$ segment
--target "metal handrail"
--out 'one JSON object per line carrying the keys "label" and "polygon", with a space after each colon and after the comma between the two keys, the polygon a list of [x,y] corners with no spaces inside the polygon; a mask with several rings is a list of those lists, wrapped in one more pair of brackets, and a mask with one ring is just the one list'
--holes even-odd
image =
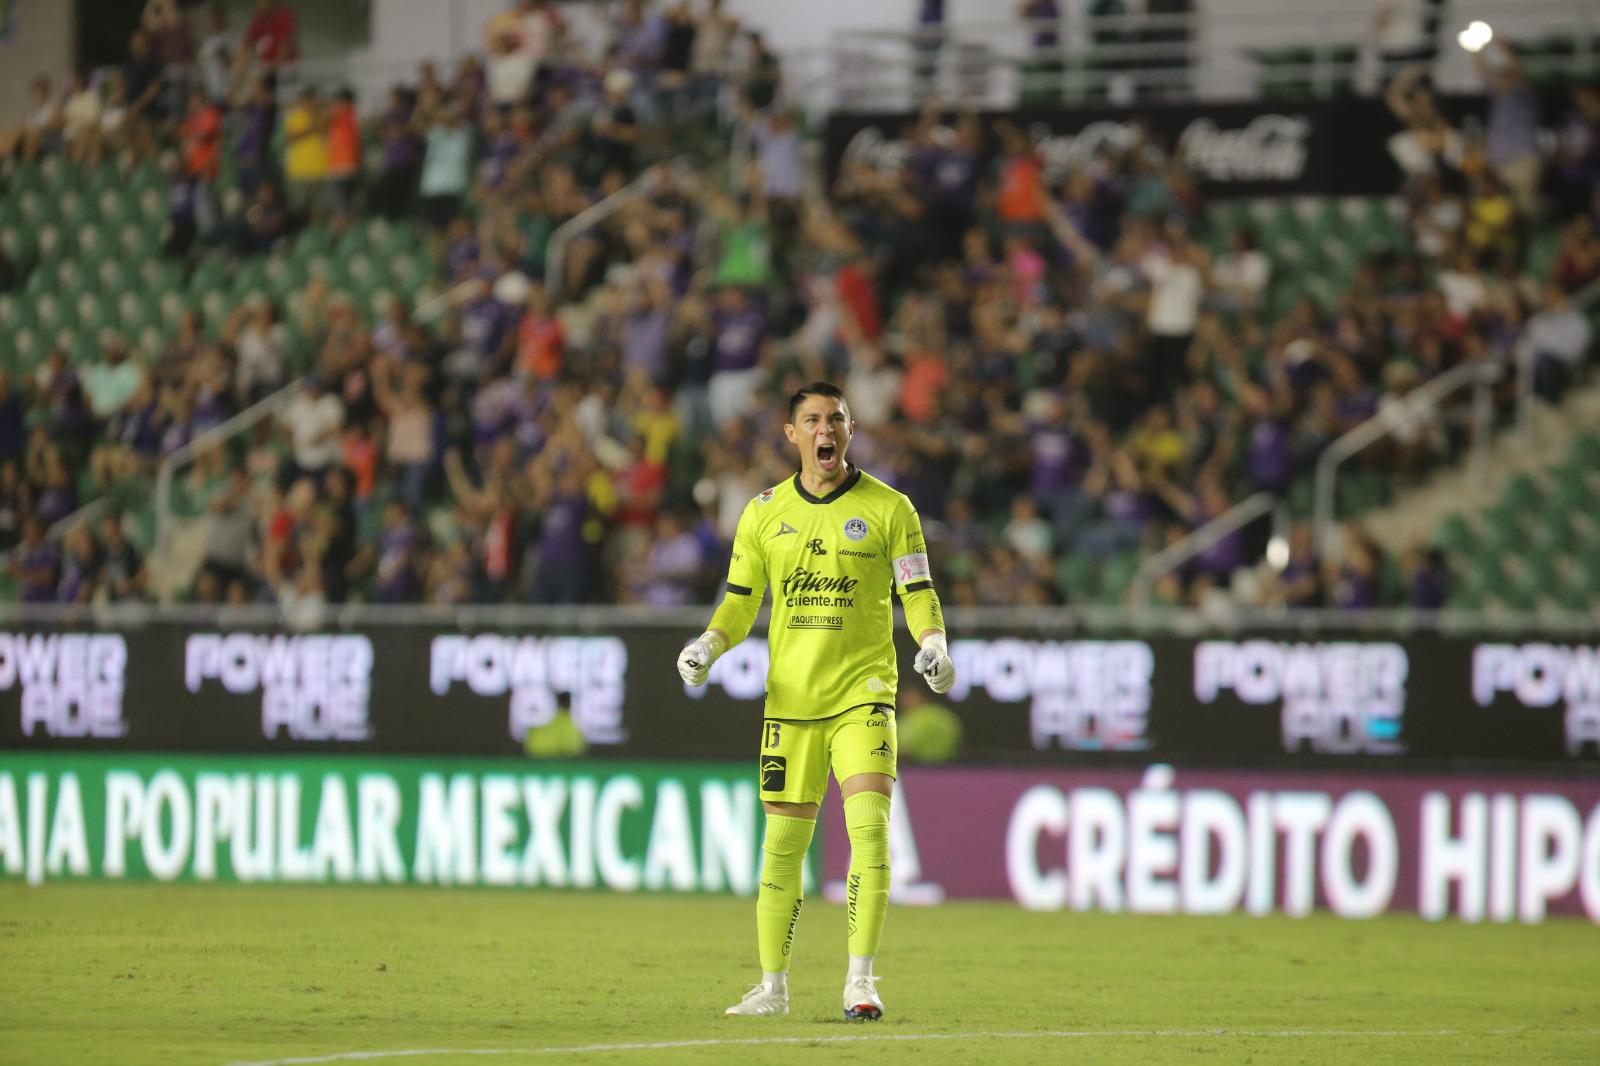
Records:
{"label": "metal handrail", "polygon": [[[1517,354],[1516,423],[1518,433],[1525,441],[1531,436],[1534,399],[1534,360]],[[1569,310],[1585,312],[1600,301],[1600,279],[1599,277],[1568,297]],[[1530,317],[1523,327],[1524,334],[1531,324],[1552,312],[1542,311]]]}
{"label": "metal handrail", "polygon": [[600,224],[622,209],[655,193],[663,185],[668,174],[677,173],[686,167],[686,159],[679,157],[670,161],[650,167],[627,185],[587,208],[560,225],[552,232],[546,248],[544,285],[551,306],[558,302],[562,283],[561,270],[568,244],[578,235]]}
{"label": "metal handrail", "polygon": [[1275,494],[1263,491],[1250,496],[1163,549],[1142,561],[1129,587],[1129,602],[1136,609],[1145,609],[1154,584],[1159,578],[1176,569],[1250,523],[1269,513],[1274,514],[1274,534],[1279,537],[1287,534],[1288,517],[1287,510]]}
{"label": "metal handrail", "polygon": [[164,553],[169,546],[172,483],[176,470],[192,461],[199,454],[248,430],[264,419],[275,415],[293,399],[303,385],[303,379],[296,379],[287,385],[214,427],[200,434],[165,458],[158,469],[155,500],[156,522],[155,552]]}
{"label": "metal handrail", "polygon": [[1464,363],[1433,378],[1406,395],[1411,407],[1397,423],[1381,412],[1349,430],[1326,447],[1316,463],[1314,488],[1314,523],[1318,547],[1325,555],[1333,550],[1336,527],[1335,509],[1338,473],[1341,466],[1356,454],[1434,410],[1462,388],[1471,387],[1481,390],[1475,412],[1472,445],[1475,455],[1480,454],[1491,427],[1492,409],[1487,403],[1487,388],[1502,378],[1505,369],[1498,362]]}

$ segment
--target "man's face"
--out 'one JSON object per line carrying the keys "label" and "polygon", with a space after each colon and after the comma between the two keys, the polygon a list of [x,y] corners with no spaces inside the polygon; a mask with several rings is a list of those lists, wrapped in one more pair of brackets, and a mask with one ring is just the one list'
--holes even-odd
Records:
{"label": "man's face", "polygon": [[797,446],[802,470],[825,481],[832,481],[843,471],[846,454],[854,429],[846,404],[841,399],[827,396],[811,395],[806,397],[795,411],[792,422],[785,425],[786,438]]}

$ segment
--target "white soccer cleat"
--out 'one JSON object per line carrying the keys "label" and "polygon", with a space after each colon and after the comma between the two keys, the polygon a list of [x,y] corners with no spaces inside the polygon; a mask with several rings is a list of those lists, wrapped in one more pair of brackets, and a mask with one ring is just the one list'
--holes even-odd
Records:
{"label": "white soccer cleat", "polygon": [[757,985],[744,995],[739,1003],[726,1009],[725,1016],[754,1016],[787,1015],[789,1010],[789,997],[786,989],[776,990],[763,983]]}
{"label": "white soccer cleat", "polygon": [[883,1014],[883,1004],[875,988],[876,977],[871,975],[848,976],[844,989],[843,998],[844,1017],[848,1020],[878,1020]]}

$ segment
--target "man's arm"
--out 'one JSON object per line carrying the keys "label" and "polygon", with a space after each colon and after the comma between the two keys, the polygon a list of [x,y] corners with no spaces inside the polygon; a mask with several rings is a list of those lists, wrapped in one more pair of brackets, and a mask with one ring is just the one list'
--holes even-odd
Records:
{"label": "man's arm", "polygon": [[754,622],[766,590],[767,574],[765,559],[760,549],[758,508],[764,505],[753,501],[746,505],[736,531],[724,597],[703,634],[684,648],[677,660],[678,671],[685,683],[694,686],[704,684],[715,660],[747,636]]}
{"label": "man's arm", "polygon": [[914,672],[922,675],[934,693],[947,693],[955,683],[955,672],[948,651],[941,605],[933,585],[923,532],[917,512],[905,501],[892,535],[894,587],[901,600],[908,628],[918,639],[919,651],[913,663]]}

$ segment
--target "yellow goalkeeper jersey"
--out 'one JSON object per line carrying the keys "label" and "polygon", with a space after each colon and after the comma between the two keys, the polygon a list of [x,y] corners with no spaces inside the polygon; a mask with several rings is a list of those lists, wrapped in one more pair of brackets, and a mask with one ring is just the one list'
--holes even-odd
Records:
{"label": "yellow goalkeeper jersey", "polygon": [[898,679],[890,592],[900,595],[913,636],[944,627],[918,515],[907,496],[854,467],[839,488],[820,498],[803,489],[798,475],[753,497],[740,517],[731,554],[726,596],[712,623],[736,642],[746,634],[768,586],[772,593],[765,716],[775,718],[819,720],[868,703],[894,705]]}

